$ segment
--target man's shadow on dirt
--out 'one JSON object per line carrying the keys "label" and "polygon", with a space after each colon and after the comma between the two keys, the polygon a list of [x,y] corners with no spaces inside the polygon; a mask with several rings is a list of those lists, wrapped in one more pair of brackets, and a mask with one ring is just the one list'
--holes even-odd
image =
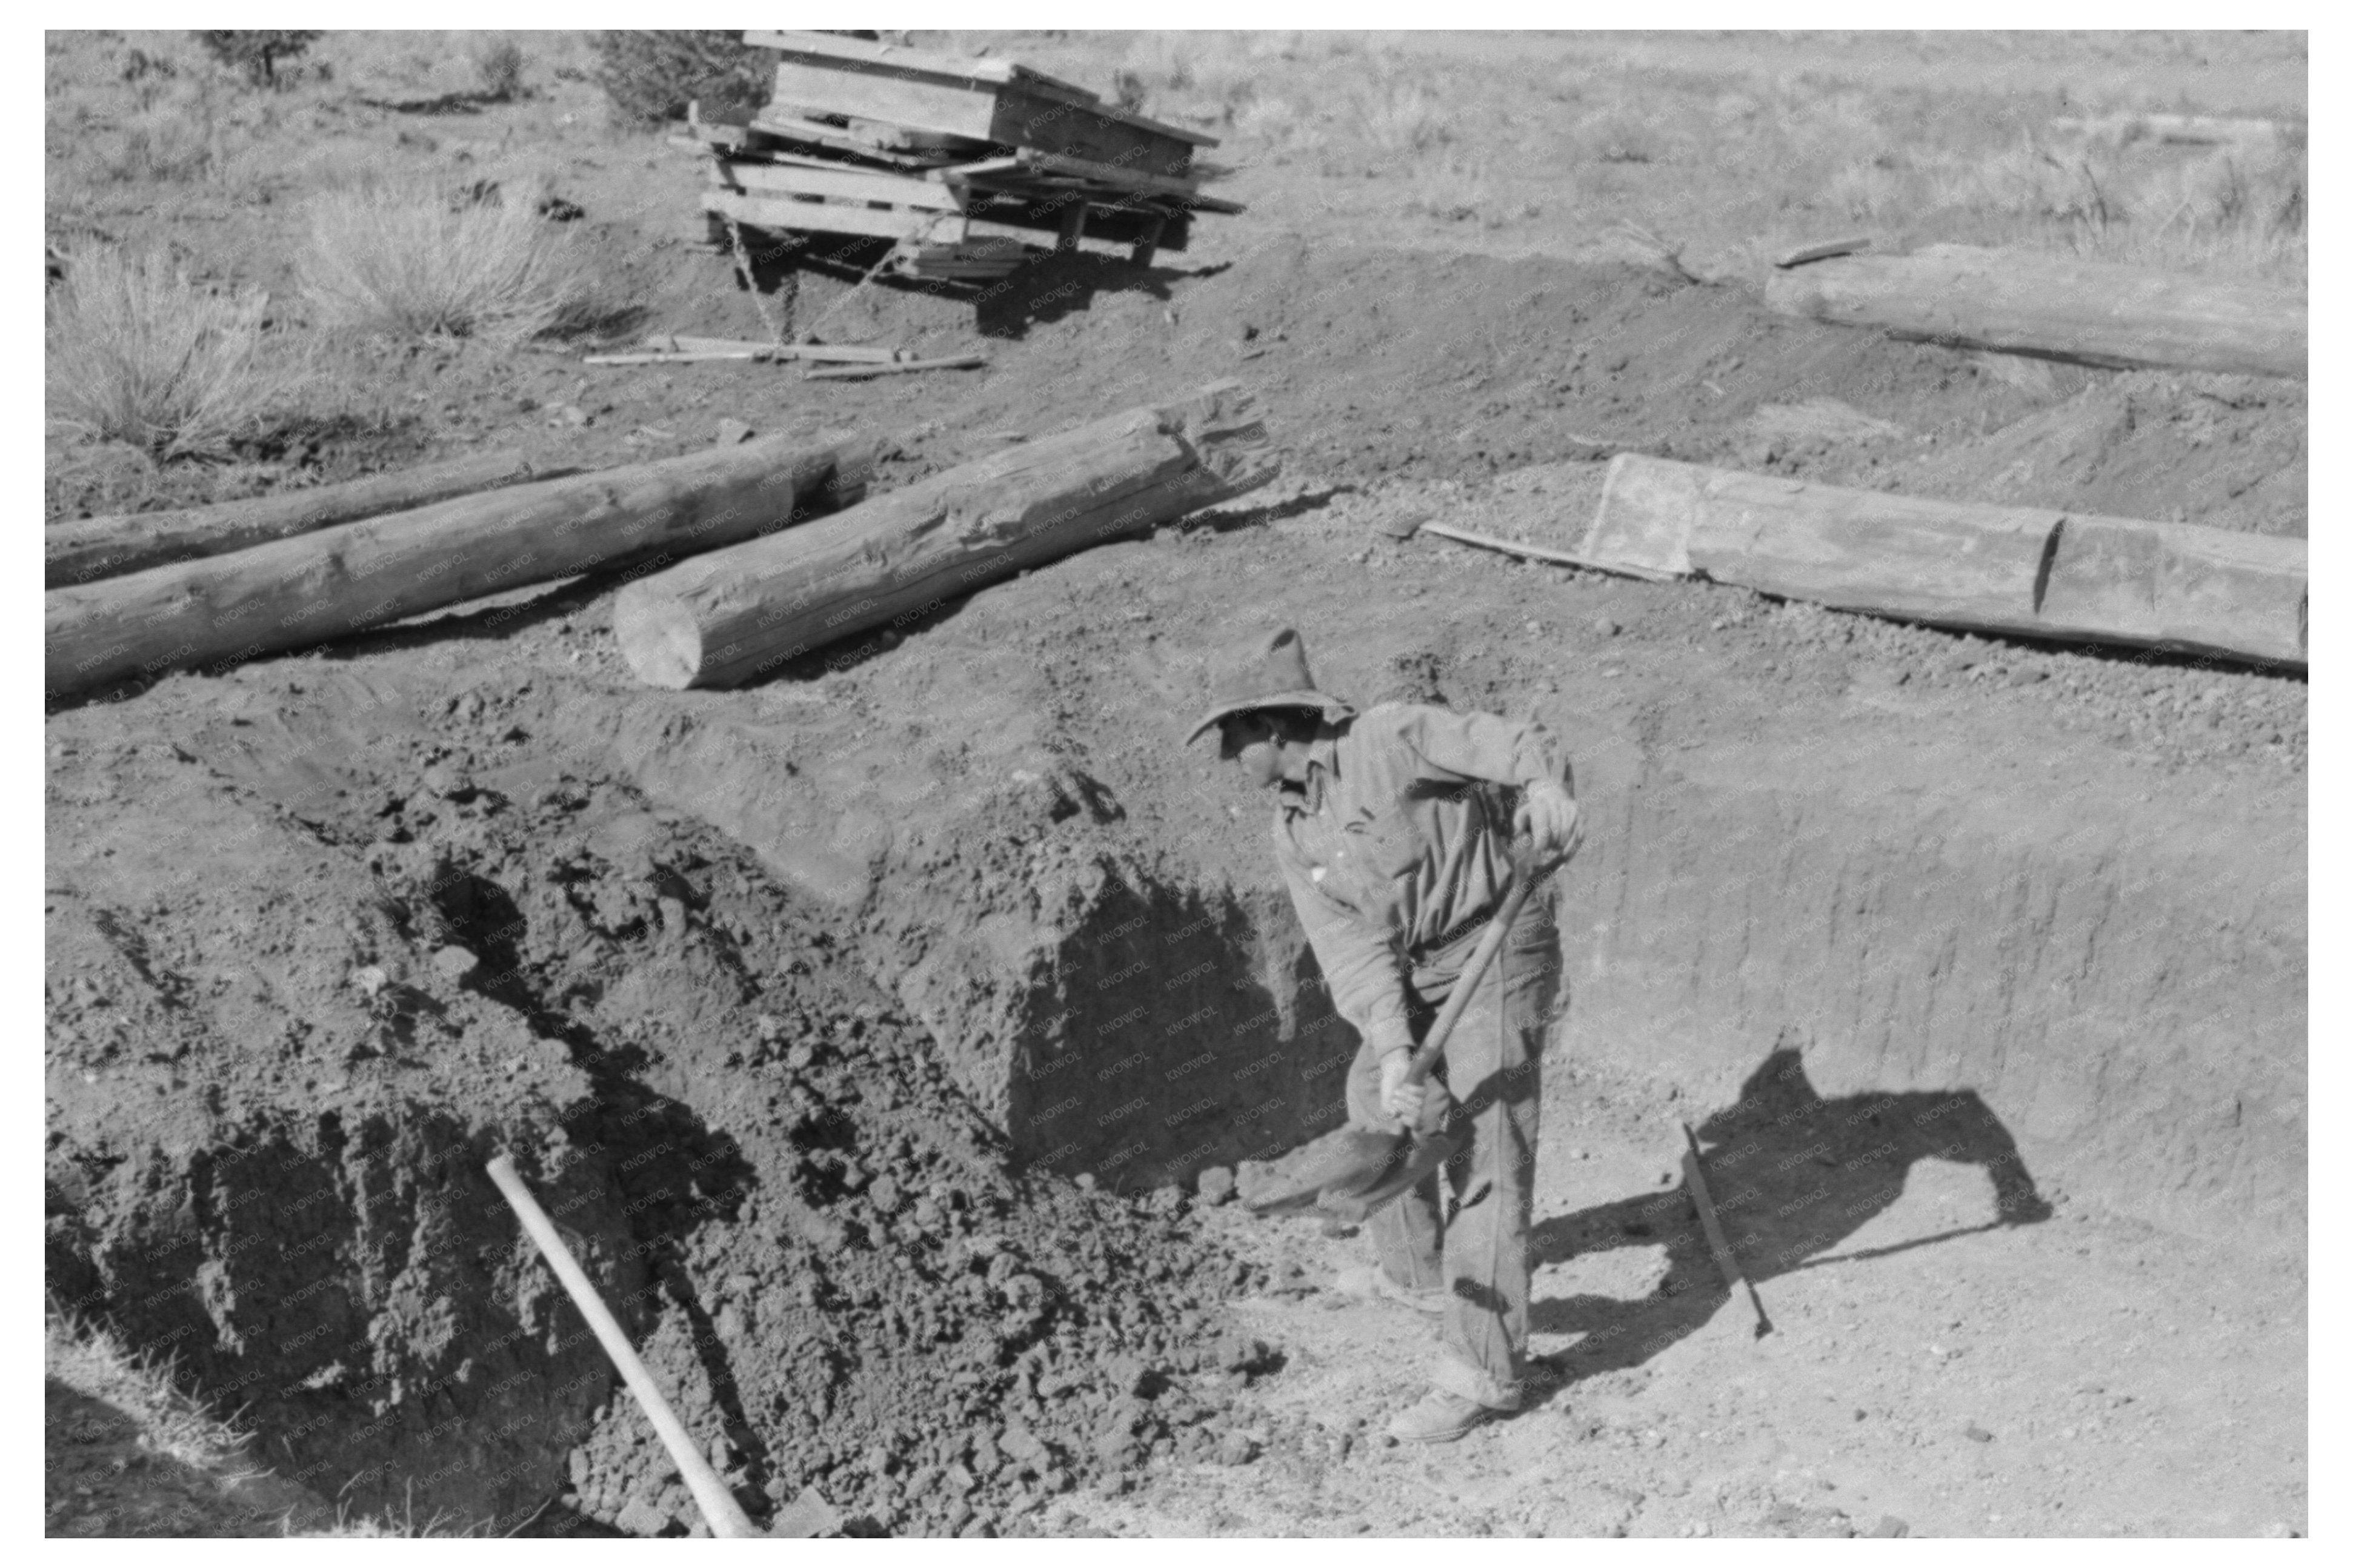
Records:
{"label": "man's shadow on dirt", "polygon": [[[1826,1100],[1811,1086],[1797,1049],[1778,1047],[1749,1076],[1736,1102],[1699,1125],[1703,1173],[1727,1241],[1746,1277],[1757,1284],[1816,1263],[1902,1196],[1911,1165],[1926,1157],[1982,1166],[1993,1184],[1995,1219],[1896,1244],[1837,1255],[1840,1261],[1878,1257],[2005,1226],[2038,1223],[2052,1216],[2007,1130],[1974,1090],[1867,1093]],[[1731,1295],[1706,1241],[1686,1184],[1662,1192],[1621,1199],[1540,1222],[1529,1238],[1531,1268],[1624,1247],[1665,1247],[1669,1267],[1651,1295],[1632,1300],[1587,1294],[1532,1301],[1530,1327],[1537,1334],[1583,1333],[1577,1345],[1543,1360],[1563,1384],[1641,1363],[1706,1323]]]}

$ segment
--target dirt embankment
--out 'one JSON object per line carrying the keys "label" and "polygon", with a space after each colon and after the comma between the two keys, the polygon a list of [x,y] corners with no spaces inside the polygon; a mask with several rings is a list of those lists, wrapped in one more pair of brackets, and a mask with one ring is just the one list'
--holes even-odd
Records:
{"label": "dirt embankment", "polygon": [[[55,713],[48,721],[49,1278],[53,1290],[182,1355],[198,1388],[248,1401],[280,1468],[375,1505],[406,1485],[461,1518],[551,1513],[648,1533],[685,1528],[685,1498],[479,1170],[512,1147],[740,1486],[774,1500],[812,1481],[874,1529],[979,1531],[1079,1480],[1224,1448],[1223,1406],[1277,1355],[1219,1333],[1209,1308],[1251,1273],[1195,1233],[1177,1194],[1113,1198],[1278,1146],[1330,1117],[1346,1050],[1261,851],[1264,805],[1179,740],[1227,640],[1268,621],[1300,625],[1325,684],[1361,701],[1415,695],[1543,718],[1576,758],[1595,834],[1562,895],[1572,998],[1562,1049],[1719,1110],[1787,1049],[1836,1096],[1968,1095],[1977,1107],[1926,1152],[2031,1180],[2037,1200],[2129,1215],[2271,1249],[2302,1230],[2303,685],[2274,677],[1955,637],[1685,585],[1593,582],[1374,533],[1379,516],[1458,506],[1529,539],[1581,528],[1595,435],[1704,459],[1801,436],[1759,459],[1839,482],[1894,483],[2002,443],[2042,454],[2073,406],[2126,400],[2132,430],[2005,479],[2015,500],[2131,512],[2152,409],[2194,412],[2212,437],[2177,475],[2203,522],[2293,531],[2279,487],[2302,485],[2301,395],[2127,376],[2013,384],[1962,356],[1766,317],[1745,297],[1642,272],[1285,248],[1193,279],[1074,295],[1070,315],[1026,321],[979,382],[829,390],[825,418],[905,431],[892,480],[968,456],[1010,420],[1040,430],[1211,374],[1251,377],[1293,452],[1293,486],[1262,507],[1098,550],[733,693],[649,693],[631,684],[608,639],[610,584],[590,581]],[[1901,432],[1763,416],[1833,396]],[[1094,1173],[1095,1190],[1000,1166]]]}

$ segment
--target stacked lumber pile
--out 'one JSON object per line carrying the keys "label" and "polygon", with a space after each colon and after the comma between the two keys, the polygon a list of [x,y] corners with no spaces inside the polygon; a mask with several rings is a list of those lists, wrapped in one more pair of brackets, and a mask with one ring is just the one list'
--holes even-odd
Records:
{"label": "stacked lumber pile", "polygon": [[1974,631],[2137,647],[2299,668],[2307,664],[2308,580],[2306,542],[2200,527],[2036,509],[1951,502],[1831,487],[1625,454],[1614,458],[1581,556],[1602,568],[1707,579],[1853,611]]}
{"label": "stacked lumber pile", "polygon": [[1239,205],[1201,195],[1193,153],[1216,141],[1104,103],[1096,93],[1012,62],[957,57],[822,32],[751,32],[744,42],[777,53],[776,83],[771,105],[741,124],[706,121],[691,109],[682,143],[708,154],[710,179],[702,205],[712,220],[771,233],[881,237],[900,242],[891,268],[913,278],[974,282],[1002,276],[1037,249],[1077,249],[1082,239],[1129,247],[1134,262],[1146,265],[1157,249],[1184,250],[1194,213],[1239,213]]}

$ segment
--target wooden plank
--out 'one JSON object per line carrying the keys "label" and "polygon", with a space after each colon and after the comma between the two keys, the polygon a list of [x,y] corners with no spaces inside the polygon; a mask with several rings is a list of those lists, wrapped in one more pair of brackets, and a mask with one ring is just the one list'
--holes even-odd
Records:
{"label": "wooden plank", "polygon": [[777,65],[775,102],[810,111],[882,121],[895,125],[989,142],[999,140],[992,133],[998,116],[1001,89],[982,84],[828,68],[785,58]]}
{"label": "wooden plank", "polygon": [[1008,148],[1025,148],[1181,179],[1190,171],[1195,141],[1170,134],[1165,128],[1136,124],[1133,120],[1105,113],[1101,109],[1068,104],[1008,88],[999,91],[987,140]]}
{"label": "wooden plank", "polygon": [[[968,154],[940,149],[913,150],[899,144],[906,140],[903,134],[885,138],[856,128],[831,125],[795,116],[771,106],[751,121],[749,128],[762,141],[777,141],[862,159],[889,166],[923,171]],[[985,142],[958,142],[965,148],[985,148]]]}
{"label": "wooden plank", "polygon": [[2053,635],[2078,636],[2182,652],[2229,654],[2302,666],[2307,662],[2307,542],[2193,526],[2070,514],[2060,527],[2039,619]]}
{"label": "wooden plank", "polygon": [[237,664],[258,655],[332,639],[438,607],[555,578],[685,555],[756,538],[860,494],[873,465],[871,444],[849,437],[776,437],[752,443],[475,495],[263,544],[216,558],[173,564],[45,595],[46,680],[52,695],[78,691],[132,676]]}
{"label": "wooden plank", "polygon": [[516,451],[471,454],[450,461],[331,485],[178,510],[103,516],[50,525],[44,532],[45,585],[53,588],[125,574],[168,563],[220,555],[306,532],[571,471],[533,462]]}
{"label": "wooden plank", "polygon": [[675,353],[754,352],[773,358],[839,363],[890,363],[912,357],[907,350],[845,344],[803,343],[777,345],[757,341],[712,338],[690,335],[650,333],[643,342],[647,349]]}
{"label": "wooden plank", "polygon": [[765,195],[816,197],[861,203],[881,203],[932,211],[964,212],[965,197],[955,187],[912,175],[839,168],[828,169],[805,164],[774,164],[739,159],[725,160],[724,174],[744,191]]}
{"label": "wooden plank", "polygon": [[[915,75],[930,75],[1001,86],[1024,76],[1036,80],[1055,79],[1008,60],[951,55],[871,40],[804,30],[747,30],[742,38],[744,44],[830,63],[887,68]],[[1071,84],[1063,84],[1070,91],[1084,91]]]}
{"label": "wooden plank", "polygon": [[[1086,237],[1089,243],[1110,247],[1131,246],[1142,238],[1155,220],[1164,225],[1156,243],[1159,249],[1181,252],[1188,247],[1189,220],[1182,216],[1168,216],[1155,209],[1110,207],[1091,205]],[[983,205],[976,201],[967,220],[967,237],[1007,237],[1036,242],[1041,234],[1058,233],[1062,209],[1038,203]]]}
{"label": "wooden plank", "polygon": [[2036,585],[2058,513],[2041,510],[1968,506],[1743,474],[1719,473],[1705,481],[1705,500],[1693,516],[1684,546],[1694,571],[1714,579],[1828,605],[1978,629],[2018,632],[2035,629]]}
{"label": "wooden plank", "polygon": [[1707,479],[1715,471],[1689,464],[1646,461],[1623,453],[1611,461],[1606,472],[1603,494],[1581,547],[1581,555],[1601,564],[1675,577],[1690,576],[1693,567],[1685,547],[1691,519],[1703,504]]}
{"label": "wooden plank", "polygon": [[2306,374],[2306,300],[2302,291],[2259,285],[2224,283],[2135,267],[1956,246],[1936,246],[1909,256],[1843,256],[1771,274],[1767,280],[1766,302],[1778,312],[1849,325],[1876,326],[1899,338],[2051,357],[2115,368],[2175,368],[2302,378]]}
{"label": "wooden plank", "polygon": [[1132,410],[961,465],[800,531],[703,557],[628,584],[616,598],[614,629],[622,652],[639,679],[670,689],[732,686],[760,677],[800,654],[876,626],[911,619],[992,583],[1103,541],[1129,535],[1262,484],[1277,471],[1276,454],[1247,392],[1229,381],[1164,405]]}
{"label": "wooden plank", "polygon": [[884,375],[918,373],[934,370],[982,368],[987,363],[987,357],[976,353],[927,359],[914,359],[894,363],[873,363],[839,366],[807,372],[805,380],[867,379]]}
{"label": "wooden plank", "polygon": [[1583,553],[1599,563],[1696,573],[1714,580],[1837,607],[1976,631],[2157,647],[2302,666],[2306,661],[2307,579],[2305,542],[2129,519],[1935,500],[1822,486],[1623,454],[1614,458]]}
{"label": "wooden plank", "polygon": [[1217,146],[1218,139],[1160,121],[1106,102],[1093,91],[1017,62],[919,50],[884,43],[807,32],[761,32],[745,34],[746,43],[776,50],[785,58],[839,69],[895,73],[913,78],[1013,88],[1032,96],[1061,101],[1150,133],[1203,146]]}
{"label": "wooden plank", "polygon": [[742,224],[770,230],[845,234],[900,239],[918,238],[960,239],[965,237],[966,222],[953,214],[902,211],[887,212],[870,207],[732,192],[709,187],[702,194],[703,210],[733,217]]}

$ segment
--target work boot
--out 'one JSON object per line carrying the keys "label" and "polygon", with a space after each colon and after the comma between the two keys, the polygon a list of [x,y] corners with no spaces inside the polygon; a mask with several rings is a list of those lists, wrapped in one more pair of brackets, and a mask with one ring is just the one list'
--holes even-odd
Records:
{"label": "work boot", "polygon": [[1377,1300],[1401,1305],[1430,1315],[1443,1315],[1449,1296],[1443,1288],[1417,1289],[1395,1283],[1377,1265],[1344,1268],[1335,1278],[1334,1288],[1344,1294],[1364,1300]]}
{"label": "work boot", "polygon": [[1387,1430],[1398,1441],[1431,1444],[1456,1441],[1475,1427],[1506,1412],[1462,1396],[1433,1388],[1419,1403],[1393,1417]]}

